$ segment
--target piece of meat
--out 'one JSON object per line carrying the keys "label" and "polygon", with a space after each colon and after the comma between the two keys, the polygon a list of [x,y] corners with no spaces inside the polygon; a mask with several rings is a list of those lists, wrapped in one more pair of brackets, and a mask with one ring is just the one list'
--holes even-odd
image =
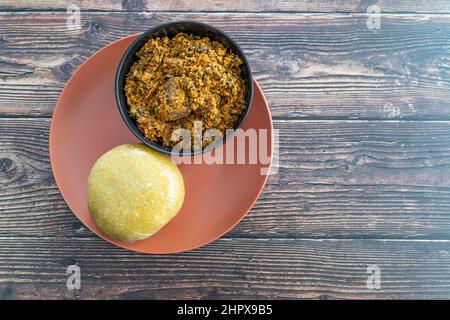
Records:
{"label": "piece of meat", "polygon": [[158,94],[158,98],[159,102],[155,108],[155,114],[160,120],[167,121],[173,121],[178,120],[187,116],[192,110],[185,89],[182,77],[173,77],[167,79],[165,83],[160,87]]}

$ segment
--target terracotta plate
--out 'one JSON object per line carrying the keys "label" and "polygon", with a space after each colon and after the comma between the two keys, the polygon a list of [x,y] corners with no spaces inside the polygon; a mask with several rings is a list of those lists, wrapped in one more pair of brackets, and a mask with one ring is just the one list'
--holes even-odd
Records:
{"label": "terracotta plate", "polygon": [[[186,191],[185,201],[181,210],[175,218],[160,231],[148,239],[132,243],[123,243],[112,239],[102,233],[91,218],[87,206],[87,179],[91,168],[97,159],[105,152],[118,145],[138,141],[123,122],[118,112],[114,97],[114,79],[117,66],[124,52],[136,36],[131,36],[115,42],[103,48],[92,56],[79,68],[68,82],[59,99],[53,117],[50,135],[50,157],[55,180],[67,204],[84,225],[101,237],[114,244],[130,250],[147,253],[172,253],[185,251],[202,246],[222,236],[240,221],[251,208],[260,194],[268,176],[261,173],[261,169],[268,166],[263,164],[183,164],[179,166],[184,178]],[[267,143],[268,156],[272,156],[272,123],[269,109],[259,86],[255,83],[254,99],[250,112],[242,128],[266,129],[269,137]]]}

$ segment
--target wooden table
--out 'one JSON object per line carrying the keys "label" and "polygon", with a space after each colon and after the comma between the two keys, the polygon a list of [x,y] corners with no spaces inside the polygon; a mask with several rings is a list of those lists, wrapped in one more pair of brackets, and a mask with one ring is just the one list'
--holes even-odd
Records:
{"label": "wooden table", "polygon": [[[326,1],[288,0],[277,3],[270,0],[236,1],[166,1],[72,0],[81,10],[81,30],[71,30],[67,25],[66,0],[34,1],[0,0],[0,299],[89,298],[195,298],[302,298],[323,299],[346,298],[450,298],[450,2],[446,0],[426,1]],[[153,256],[125,251],[105,242],[83,227],[67,207],[54,183],[48,155],[49,128],[53,109],[64,84],[80,64],[98,49],[115,40],[165,21],[190,19],[208,22],[225,30],[241,44],[270,105],[275,127],[280,133],[280,165],[278,173],[270,177],[262,195],[248,216],[233,230],[208,246],[181,254]],[[75,264],[81,268],[81,290],[69,291],[66,286],[66,267]],[[375,264],[380,268],[381,289],[368,286],[368,266]],[[368,6],[374,4],[381,8],[380,29],[367,14]]]}

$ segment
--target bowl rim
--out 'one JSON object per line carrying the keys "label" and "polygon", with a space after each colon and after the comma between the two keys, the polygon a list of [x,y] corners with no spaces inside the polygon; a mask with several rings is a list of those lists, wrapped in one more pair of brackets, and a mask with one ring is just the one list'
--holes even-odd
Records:
{"label": "bowl rim", "polygon": [[224,145],[235,136],[237,130],[241,128],[249,113],[253,98],[254,90],[254,83],[251,69],[247,57],[241,48],[230,36],[220,29],[209,24],[197,21],[187,20],[179,20],[157,25],[150,28],[140,34],[128,47],[124,53],[117,67],[114,82],[114,87],[116,104],[122,119],[130,131],[143,143],[147,146],[155,150],[169,155],[173,154],[172,149],[167,148],[145,137],[144,135],[129,118],[127,105],[123,106],[120,99],[121,95],[119,76],[123,70],[125,62],[130,55],[134,54],[139,50],[137,46],[140,41],[151,33],[163,28],[179,24],[189,24],[207,28],[224,37],[230,42],[242,60],[245,67],[248,71],[249,93],[245,111],[236,127],[233,129],[233,133],[225,136],[220,142],[209,145],[201,150],[196,150],[186,153],[174,154],[183,157],[188,157],[206,153]]}

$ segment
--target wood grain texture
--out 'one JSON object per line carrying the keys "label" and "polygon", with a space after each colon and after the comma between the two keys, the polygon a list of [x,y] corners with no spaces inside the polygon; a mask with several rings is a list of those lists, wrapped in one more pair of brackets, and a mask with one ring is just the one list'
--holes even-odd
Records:
{"label": "wood grain texture", "polygon": [[[275,121],[274,125],[280,135],[278,174],[270,177],[262,195],[249,215],[227,236],[245,238],[383,238],[416,239],[449,239],[450,219],[450,122],[423,122],[311,121]],[[91,232],[85,229],[71,213],[60,196],[52,176],[48,155],[48,143],[49,119],[1,119],[0,127],[0,236],[56,236],[91,237]]]}
{"label": "wood grain texture", "polygon": [[[60,0],[30,1],[0,0],[0,299],[138,299],[301,298],[324,299],[357,298],[450,298],[450,34],[450,2],[446,0],[390,1],[320,1],[217,1],[75,0],[70,2],[82,9],[82,30],[68,30],[67,2]],[[241,44],[248,56],[255,76],[263,88],[280,134],[278,174],[271,176],[258,202],[244,220],[224,237],[205,247],[183,254],[154,256],[138,254],[118,248],[98,238],[83,226],[69,210],[55,185],[48,156],[49,118],[63,86],[79,65],[98,49],[119,38],[146,30],[149,26],[180,19],[204,21],[222,28]],[[66,267],[78,264],[82,272],[82,291],[71,292],[66,289]],[[369,290],[366,286],[368,264],[378,264],[381,269],[381,290]],[[376,3],[383,12],[380,30],[368,30],[366,8]]]}
{"label": "wood grain texture", "polygon": [[363,119],[450,120],[450,15],[383,15],[380,30],[369,30],[366,26],[367,15],[240,14],[234,13],[214,13],[210,14],[190,13],[167,14],[163,13],[82,13],[82,28],[79,32],[67,29],[66,23],[67,16],[64,12],[41,13],[2,13],[0,28],[0,115],[50,116],[59,95],[68,78],[85,59],[100,48],[116,39],[145,30],[149,27],[164,22],[181,19],[191,19],[205,21],[224,29],[240,43],[248,56],[256,79],[261,84],[275,118],[292,119]]}
{"label": "wood grain texture", "polygon": [[[26,238],[0,237],[0,297],[6,299],[31,298],[44,299],[67,298],[92,299],[187,299],[209,299],[232,298],[236,299],[289,298],[333,299],[342,298],[450,298],[450,265],[449,242],[394,241],[362,240],[231,239],[223,238],[201,249],[182,254],[153,256],[131,253],[113,246],[98,238],[51,238],[30,236]],[[81,269],[81,291],[71,292],[66,289],[66,268],[76,263]],[[367,288],[368,264],[377,264],[381,270],[381,290],[371,290]]]}
{"label": "wood grain texture", "polygon": [[[326,0],[322,1],[292,0],[273,1],[268,0],[231,1],[221,0],[211,1],[191,0],[187,1],[169,0],[154,1],[150,0],[72,0],[69,4],[77,6],[84,10],[125,11],[224,11],[237,12],[235,11],[250,12],[318,12],[325,13],[348,12],[354,13],[355,12],[365,13],[370,5],[378,5],[383,12],[446,13],[450,13],[450,5],[448,1],[444,0],[414,0],[416,1],[404,0],[395,1],[381,0],[376,1],[368,0],[356,0],[342,1]],[[0,0],[0,9],[5,10],[66,10],[69,2],[61,0]]]}

